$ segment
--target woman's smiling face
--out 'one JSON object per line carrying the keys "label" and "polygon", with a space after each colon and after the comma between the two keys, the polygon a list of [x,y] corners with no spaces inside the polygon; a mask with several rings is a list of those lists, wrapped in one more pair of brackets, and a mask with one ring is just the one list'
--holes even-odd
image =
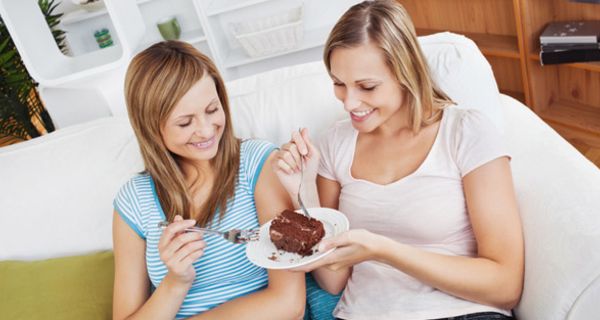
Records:
{"label": "woman's smiling face", "polygon": [[183,160],[195,163],[208,161],[217,155],[219,142],[222,136],[226,122],[225,112],[220,102],[214,81],[210,76],[205,75],[189,89],[176,105],[161,129],[162,136],[167,149],[178,156]]}
{"label": "woman's smiling face", "polygon": [[400,112],[404,97],[403,90],[387,65],[382,52],[378,47],[370,44],[366,44],[355,47],[349,48],[335,48],[330,57],[330,75],[334,83],[335,96],[344,103],[345,110],[350,113],[353,125],[359,132],[371,132],[383,125],[388,123],[390,119],[400,116]]}

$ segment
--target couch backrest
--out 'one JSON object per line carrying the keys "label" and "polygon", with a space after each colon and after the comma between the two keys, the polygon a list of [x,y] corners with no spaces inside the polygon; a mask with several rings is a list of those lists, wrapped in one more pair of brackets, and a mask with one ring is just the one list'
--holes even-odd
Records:
{"label": "couch backrest", "polygon": [[[0,259],[36,259],[111,248],[112,199],[121,185],[133,174],[142,169],[139,151],[126,119],[109,119],[96,121],[63,129],[46,136],[0,150],[0,227],[9,232],[0,232]],[[279,144],[288,140],[292,131],[307,126],[315,138],[336,120],[347,117],[340,102],[333,95],[332,83],[321,61],[271,71],[228,83],[235,131],[239,137],[263,138]],[[446,92],[463,107],[477,107],[489,116],[499,128],[503,128],[498,91],[490,66],[472,41],[462,36],[448,33],[419,38],[434,76]]]}
{"label": "couch backrest", "polygon": [[[244,138],[262,138],[280,144],[289,140],[291,133],[301,127],[308,127],[312,137],[316,138],[335,121],[347,117],[341,102],[336,99],[333,93],[333,86],[322,61],[288,67],[233,81],[228,83],[229,94],[236,134]],[[503,118],[499,93],[490,65],[472,40],[459,35],[446,32],[418,38],[434,78],[440,86],[460,107],[479,109],[491,119],[500,131],[504,130]]]}

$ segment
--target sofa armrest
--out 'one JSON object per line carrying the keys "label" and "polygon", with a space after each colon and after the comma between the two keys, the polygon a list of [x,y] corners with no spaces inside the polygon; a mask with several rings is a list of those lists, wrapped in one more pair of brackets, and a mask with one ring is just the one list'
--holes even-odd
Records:
{"label": "sofa armrest", "polygon": [[517,317],[521,319],[566,319],[572,314],[597,316],[600,312],[600,304],[585,302],[589,295],[600,291],[598,278],[600,274],[600,240],[600,170],[588,160],[529,109],[512,98],[503,95],[503,110],[506,122],[506,138],[513,157],[511,164],[523,224],[525,243],[525,279],[523,295],[516,309]]}

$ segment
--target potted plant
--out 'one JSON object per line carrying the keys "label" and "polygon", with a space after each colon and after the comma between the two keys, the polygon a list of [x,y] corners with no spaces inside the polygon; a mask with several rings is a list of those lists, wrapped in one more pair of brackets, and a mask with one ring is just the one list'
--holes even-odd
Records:
{"label": "potted plant", "polygon": [[[0,18],[0,146],[37,137],[48,132],[54,131],[54,125],[38,93],[37,84],[27,71],[3,21]],[[56,7],[55,0],[38,0],[38,4],[44,16],[60,50],[66,52],[65,32],[57,28],[63,14],[53,14]]]}

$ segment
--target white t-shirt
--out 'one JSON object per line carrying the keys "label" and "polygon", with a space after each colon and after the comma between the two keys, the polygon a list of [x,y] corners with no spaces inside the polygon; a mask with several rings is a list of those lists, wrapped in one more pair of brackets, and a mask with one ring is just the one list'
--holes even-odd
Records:
{"label": "white t-shirt", "polygon": [[[364,229],[390,238],[396,241],[430,251],[453,256],[476,256],[476,243],[467,212],[461,179],[472,170],[490,161],[503,156],[508,156],[500,135],[490,120],[478,111],[461,109],[450,106],[444,111],[435,141],[425,160],[415,172],[386,186],[351,177],[351,169],[358,133],[352,126],[349,120],[340,121],[326,133],[320,144],[321,158],[319,173],[322,177],[337,181],[341,186],[339,210],[347,215],[352,229]],[[347,319],[431,319],[478,312],[493,311],[510,315],[510,311],[479,304],[450,295],[427,285],[389,265],[370,261],[355,265],[342,297],[334,312],[334,316]]]}

